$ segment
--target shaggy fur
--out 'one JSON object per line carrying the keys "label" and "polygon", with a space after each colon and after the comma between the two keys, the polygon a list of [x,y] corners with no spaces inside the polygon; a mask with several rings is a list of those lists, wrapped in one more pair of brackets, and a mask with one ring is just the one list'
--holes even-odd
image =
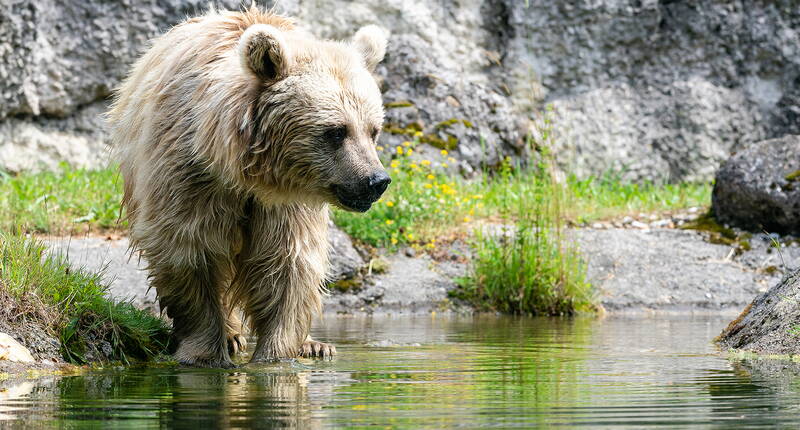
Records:
{"label": "shaggy fur", "polygon": [[[361,211],[379,197],[389,180],[377,191],[372,179],[382,168],[374,147],[384,119],[380,93],[371,72],[384,55],[387,39],[378,27],[364,27],[351,42],[318,41],[288,19],[254,6],[242,12],[215,11],[183,22],[156,40],[118,90],[109,118],[125,184],[123,201],[131,229],[131,244],[147,261],[151,286],[156,288],[162,309],[173,321],[177,359],[182,363],[207,366],[231,366],[230,354],[244,348],[244,338],[234,307],[242,307],[258,340],[252,360],[332,354],[335,348],[308,339],[311,319],[321,308],[322,281],[327,267],[328,203]],[[336,128],[346,131],[346,137],[336,140]]]}

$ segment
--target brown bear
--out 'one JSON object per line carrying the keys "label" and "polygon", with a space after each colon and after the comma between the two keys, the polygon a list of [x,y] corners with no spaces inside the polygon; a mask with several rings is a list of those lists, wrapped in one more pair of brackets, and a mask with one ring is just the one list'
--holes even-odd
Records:
{"label": "brown bear", "polygon": [[258,340],[251,361],[301,356],[331,356],[336,348],[309,338],[312,316],[321,310],[321,297],[327,265],[327,232],[329,203],[351,211],[365,211],[383,194],[391,180],[377,157],[376,146],[384,115],[380,91],[372,72],[385,55],[386,35],[378,26],[363,27],[350,42],[320,41],[295,25],[291,19],[253,6],[240,12],[210,10],[205,16],[188,19],[153,41],[152,47],[139,59],[117,91],[108,118],[124,181],[123,205],[129,222],[132,249],[147,261],[150,283],[157,291],[161,308],[173,321],[175,357],[180,363],[201,366],[232,366],[231,356],[246,346],[236,308],[243,310]]}

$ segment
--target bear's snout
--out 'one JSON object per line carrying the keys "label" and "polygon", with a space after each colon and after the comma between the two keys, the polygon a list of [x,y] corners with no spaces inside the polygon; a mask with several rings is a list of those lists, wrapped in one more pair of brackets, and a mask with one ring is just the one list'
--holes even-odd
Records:
{"label": "bear's snout", "polygon": [[379,199],[386,190],[391,181],[391,179],[387,173],[381,170],[353,183],[345,185],[333,185],[333,191],[339,203],[343,208],[360,212],[364,212],[368,210],[375,201]]}

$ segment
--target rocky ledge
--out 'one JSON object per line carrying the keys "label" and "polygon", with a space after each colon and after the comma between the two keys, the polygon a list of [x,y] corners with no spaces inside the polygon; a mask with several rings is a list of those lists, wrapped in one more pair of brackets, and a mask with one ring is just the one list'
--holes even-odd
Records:
{"label": "rocky ledge", "polygon": [[759,355],[776,356],[798,356],[800,352],[800,268],[784,277],[782,281],[772,288],[760,295],[747,306],[739,317],[730,323],[718,339],[720,346],[726,349],[754,353]]}
{"label": "rocky ledge", "polygon": [[[599,303],[610,312],[621,313],[659,312],[678,313],[717,312],[736,312],[780,280],[785,267],[800,267],[800,250],[795,243],[775,253],[772,242],[773,236],[755,235],[749,239],[746,252],[740,244],[710,243],[707,233],[689,230],[660,228],[610,228],[603,229],[585,228],[573,230],[586,261],[588,278],[597,289]],[[363,258],[344,232],[331,228],[331,241],[333,248],[331,278],[334,282],[325,303],[325,312],[427,313],[433,311],[465,310],[449,300],[448,292],[456,288],[456,279],[468,273],[469,246],[458,241],[432,255],[407,249],[370,258]],[[114,297],[130,300],[138,306],[157,310],[155,291],[148,290],[143,262],[127,257],[128,240],[124,238],[74,237],[49,239],[53,248],[67,253],[72,264],[95,270],[103,270]]]}

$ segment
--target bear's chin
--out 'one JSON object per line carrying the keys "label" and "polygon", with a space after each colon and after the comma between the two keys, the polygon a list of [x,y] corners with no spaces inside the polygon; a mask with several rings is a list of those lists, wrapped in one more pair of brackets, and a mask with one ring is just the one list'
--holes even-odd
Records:
{"label": "bear's chin", "polygon": [[364,200],[354,200],[350,201],[342,199],[338,199],[335,205],[344,210],[352,212],[360,212],[362,213],[367,211],[371,208],[372,202]]}

